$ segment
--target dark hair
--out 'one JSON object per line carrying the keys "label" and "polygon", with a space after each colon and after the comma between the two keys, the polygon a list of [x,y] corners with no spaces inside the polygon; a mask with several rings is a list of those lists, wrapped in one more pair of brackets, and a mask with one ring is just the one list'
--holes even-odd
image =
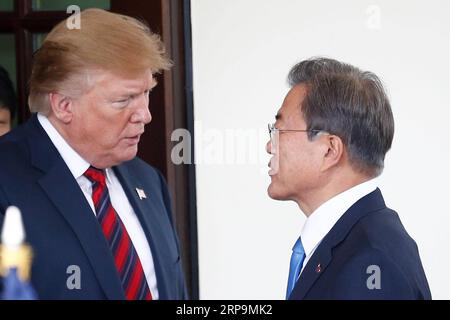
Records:
{"label": "dark hair", "polygon": [[[308,130],[319,129],[338,136],[342,139],[347,149],[350,162],[356,170],[375,176],[379,175],[383,171],[385,155],[391,146],[394,133],[394,123],[393,116],[389,101],[380,79],[372,72],[362,71],[354,66],[331,59],[318,57],[300,62],[291,69],[288,76],[288,82],[291,87],[301,83],[305,84],[307,92],[301,108]],[[308,132],[309,139],[314,138],[314,133]]]}
{"label": "dark hair", "polygon": [[11,119],[14,118],[17,106],[15,92],[7,71],[4,68],[0,66],[0,107],[10,110]]}

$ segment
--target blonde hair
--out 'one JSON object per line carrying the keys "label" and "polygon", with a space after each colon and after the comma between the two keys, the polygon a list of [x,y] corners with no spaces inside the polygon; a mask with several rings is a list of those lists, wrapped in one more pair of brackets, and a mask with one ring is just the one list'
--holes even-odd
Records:
{"label": "blonde hair", "polygon": [[79,96],[88,90],[90,85],[89,76],[91,70],[104,70],[112,72],[120,76],[132,77],[141,74],[149,69],[154,73],[169,69],[171,63],[165,55],[164,47],[159,36],[151,32],[147,25],[133,18],[99,9],[87,9],[80,13],[81,29],[67,29],[66,20],[59,23],[46,37],[41,48],[34,54],[30,83],[29,105],[32,112],[41,112],[48,115],[50,108],[47,93],[60,92],[70,95]]}

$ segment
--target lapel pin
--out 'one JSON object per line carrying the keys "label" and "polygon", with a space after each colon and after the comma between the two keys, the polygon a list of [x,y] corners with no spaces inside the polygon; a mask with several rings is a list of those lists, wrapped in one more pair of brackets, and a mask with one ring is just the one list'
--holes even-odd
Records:
{"label": "lapel pin", "polygon": [[144,190],[139,188],[136,188],[136,191],[140,199],[140,200],[147,199],[147,197]]}
{"label": "lapel pin", "polygon": [[321,264],[319,263],[316,268],[316,270],[315,268],[316,273],[320,273],[322,270]]}

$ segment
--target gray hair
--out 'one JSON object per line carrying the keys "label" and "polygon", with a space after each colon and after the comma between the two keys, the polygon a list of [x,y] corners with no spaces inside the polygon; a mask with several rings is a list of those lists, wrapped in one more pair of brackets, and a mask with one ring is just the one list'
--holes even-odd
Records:
{"label": "gray hair", "polygon": [[[373,176],[379,175],[383,171],[385,154],[391,148],[394,132],[394,119],[388,98],[380,79],[372,72],[362,71],[354,66],[331,59],[319,57],[302,61],[294,66],[290,71],[288,77],[288,83],[292,87],[298,84],[306,84],[307,93],[301,108],[308,130],[322,130],[338,136],[342,139],[348,151],[350,162],[355,169]],[[308,135],[309,139],[313,139],[314,133],[309,131]]]}

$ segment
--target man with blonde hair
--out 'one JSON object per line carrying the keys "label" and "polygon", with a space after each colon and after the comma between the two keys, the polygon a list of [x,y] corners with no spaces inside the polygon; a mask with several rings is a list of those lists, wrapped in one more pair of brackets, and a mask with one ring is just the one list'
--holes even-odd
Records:
{"label": "man with blonde hair", "polygon": [[49,33],[40,49],[35,53],[30,83],[29,105],[33,114],[30,120],[0,141],[0,225],[7,206],[14,205],[21,209],[28,241],[34,250],[34,256],[31,281],[40,299],[126,299],[130,300],[173,299],[186,299],[186,292],[177,237],[172,221],[170,198],[164,179],[159,172],[136,157],[139,141],[145,126],[152,120],[149,108],[149,93],[156,84],[153,74],[170,67],[170,61],[165,57],[162,41],[142,23],[133,18],[97,9],[89,9],[80,13],[81,29],[68,29],[64,20]]}

